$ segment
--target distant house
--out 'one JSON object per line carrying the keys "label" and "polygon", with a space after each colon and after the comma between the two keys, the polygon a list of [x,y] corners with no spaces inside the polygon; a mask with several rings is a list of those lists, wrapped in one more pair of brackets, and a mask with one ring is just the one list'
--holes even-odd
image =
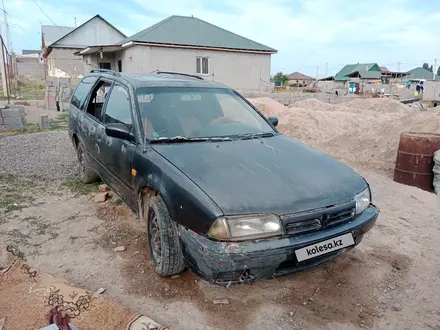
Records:
{"label": "distant house", "polygon": [[23,49],[22,51],[22,55],[38,54],[40,53],[40,50],[27,50]]}
{"label": "distant house", "polygon": [[45,63],[47,76],[56,76],[75,77],[82,76],[84,72],[84,65],[82,59],[72,54],[90,45],[97,44],[107,45],[116,43],[126,36],[98,14],[81,25],[76,28],[44,25],[42,27],[42,51]]}
{"label": "distant house", "polygon": [[407,72],[407,76],[408,80],[418,80],[422,79],[427,80],[440,80],[440,77],[437,75],[433,76],[433,72],[432,72],[421,67],[417,67]]}
{"label": "distant house", "polygon": [[382,74],[386,73],[390,73],[390,71],[384,66],[380,66],[380,69],[381,73],[384,73]]}
{"label": "distant house", "polygon": [[334,76],[334,80],[339,81],[345,81],[352,80],[349,78],[355,78],[357,77],[365,79],[380,79],[381,73],[381,69],[377,63],[360,63],[356,64],[350,64],[346,65]]}
{"label": "distant house", "polygon": [[289,78],[289,83],[292,84],[297,84],[306,85],[310,83],[311,82],[315,81],[315,79],[309,76],[303,74],[299,72],[294,72],[286,76]]}
{"label": "distant house", "polygon": [[88,46],[75,53],[82,56],[84,61],[84,71],[87,72],[97,66],[114,69],[118,71],[136,73],[151,73],[157,70],[177,72],[198,75],[204,78],[225,84],[237,89],[257,90],[264,84],[268,85],[270,80],[271,55],[277,53],[274,49],[231,32],[194,17],[176,16],[171,16],[148,28],[118,42],[110,43],[88,43]]}

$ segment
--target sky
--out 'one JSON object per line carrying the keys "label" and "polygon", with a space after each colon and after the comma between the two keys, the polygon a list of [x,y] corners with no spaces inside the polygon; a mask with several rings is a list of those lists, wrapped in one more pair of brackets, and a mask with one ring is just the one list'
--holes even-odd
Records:
{"label": "sky", "polygon": [[[76,17],[78,26],[98,13],[128,36],[148,27],[171,15],[194,16],[238,34],[276,49],[278,53],[272,56],[271,73],[282,71],[287,74],[296,71],[313,76],[323,77],[335,74],[344,64],[373,62],[386,66],[391,70],[407,71],[426,62],[433,66],[435,58],[440,65],[440,1],[436,0],[415,1],[411,0],[196,0],[99,0],[3,0],[10,29],[10,36],[13,50],[18,54],[23,49],[39,49],[41,45],[41,24],[65,26],[74,26]],[[6,31],[2,18],[2,32]]]}

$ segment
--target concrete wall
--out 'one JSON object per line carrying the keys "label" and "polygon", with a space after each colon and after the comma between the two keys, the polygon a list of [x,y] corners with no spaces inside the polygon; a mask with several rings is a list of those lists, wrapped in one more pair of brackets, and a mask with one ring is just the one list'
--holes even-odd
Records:
{"label": "concrete wall", "polygon": [[70,102],[71,94],[73,90],[75,85],[72,87],[72,82],[70,78],[62,77],[47,77],[46,80],[45,105],[45,109],[56,110],[67,110]]}
{"label": "concrete wall", "polygon": [[84,70],[82,57],[73,55],[73,53],[81,49],[69,48],[53,48],[50,54],[46,57],[47,69],[47,75],[54,77],[79,77],[83,75]]}
{"label": "concrete wall", "polygon": [[[436,100],[436,101],[440,100],[440,81],[425,81],[424,83],[424,87],[423,100],[426,101]],[[414,84],[413,89],[415,90]]]}
{"label": "concrete wall", "polygon": [[209,57],[209,75],[203,76],[206,80],[210,80],[222,83],[235,89],[252,90],[259,90],[262,85],[261,81],[270,82],[270,74],[271,56],[264,54],[255,54],[205,50],[197,50],[157,47],[141,46],[137,45],[126,49],[117,53],[114,59],[115,67],[117,71],[117,61],[122,60],[122,72],[141,73],[149,73],[155,70],[168,71],[173,71],[192,74],[196,74],[196,57]]}
{"label": "concrete wall", "polygon": [[84,74],[85,74],[91,71],[91,70],[99,68],[99,63],[102,62],[107,62],[111,63],[111,69],[117,71],[118,71],[118,69],[116,57],[115,53],[103,53],[103,57],[102,59],[96,54],[88,54],[83,56]]}
{"label": "concrete wall", "polygon": [[114,44],[120,41],[126,37],[113,28],[101,19],[97,17],[95,17],[80,28],[67,35],[58,42],[54,44],[59,47],[64,45],[69,47],[76,46],[80,48],[85,47],[91,45],[109,45]]}
{"label": "concrete wall", "polygon": [[37,56],[18,56],[15,58],[16,64],[16,68],[17,72],[16,73],[19,78],[25,78],[30,79],[41,80],[45,78],[44,65],[40,60],[38,53]]}

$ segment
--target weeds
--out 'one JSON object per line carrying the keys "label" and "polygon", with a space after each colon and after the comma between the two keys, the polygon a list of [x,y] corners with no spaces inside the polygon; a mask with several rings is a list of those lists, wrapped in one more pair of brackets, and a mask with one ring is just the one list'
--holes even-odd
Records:
{"label": "weeds", "polygon": [[24,129],[14,130],[8,130],[4,132],[0,133],[0,137],[12,136],[16,135],[42,132],[53,131],[58,131],[67,130],[68,126],[68,114],[69,113],[65,112],[60,114],[57,118],[50,120],[49,129],[42,129],[36,124],[27,124]]}
{"label": "weeds", "polygon": [[77,195],[86,195],[92,192],[96,192],[99,188],[99,186],[100,182],[90,183],[92,184],[86,184],[82,182],[83,181],[77,179],[73,179],[73,180],[66,181],[61,185],[66,188],[67,188],[72,192]]}
{"label": "weeds", "polygon": [[19,211],[26,207],[26,206],[20,204],[14,203],[12,204],[10,204],[6,206],[6,208],[5,212]]}
{"label": "weeds", "polygon": [[112,199],[111,202],[111,203],[115,205],[119,205],[123,204],[123,200],[121,198],[117,197],[116,199]]}
{"label": "weeds", "polygon": [[35,186],[32,180],[0,172],[0,208],[6,208],[6,211],[9,212],[21,209],[26,206],[21,205],[21,203],[33,201],[34,199],[31,194],[30,189]]}

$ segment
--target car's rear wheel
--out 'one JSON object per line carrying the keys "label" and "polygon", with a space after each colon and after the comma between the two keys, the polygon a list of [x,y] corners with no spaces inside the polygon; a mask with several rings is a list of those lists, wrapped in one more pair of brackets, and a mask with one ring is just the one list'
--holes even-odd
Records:
{"label": "car's rear wheel", "polygon": [[150,254],[150,257],[157,273],[162,276],[170,276],[180,273],[184,268],[184,263],[181,246],[176,223],[170,218],[167,208],[161,197],[155,196],[150,199],[148,203],[148,238]]}
{"label": "car's rear wheel", "polygon": [[90,167],[88,158],[85,154],[84,148],[81,142],[79,142],[77,146],[77,153],[79,165],[79,175],[82,182],[87,183],[91,183],[96,182],[99,178],[95,171]]}

